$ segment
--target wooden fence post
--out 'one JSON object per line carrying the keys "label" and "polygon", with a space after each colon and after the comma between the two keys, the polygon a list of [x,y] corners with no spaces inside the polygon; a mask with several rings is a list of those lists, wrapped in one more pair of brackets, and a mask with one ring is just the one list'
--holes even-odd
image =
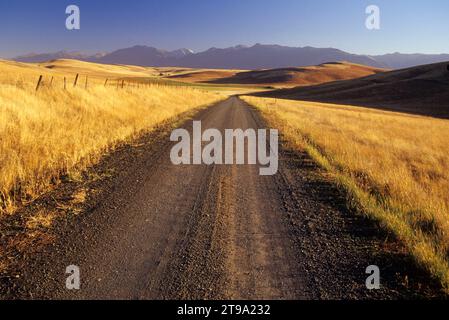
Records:
{"label": "wooden fence post", "polygon": [[124,86],[125,81],[123,79],[122,82],[121,88],[122,88],[123,90]]}
{"label": "wooden fence post", "polygon": [[76,87],[78,81],[79,75],[80,74],[77,74],[74,81],[74,85],[72,86]]}
{"label": "wooden fence post", "polygon": [[108,79],[106,79],[104,85],[104,87],[106,87],[108,82]]}
{"label": "wooden fence post", "polygon": [[54,76],[51,77],[50,86],[52,86],[54,78]]}
{"label": "wooden fence post", "polygon": [[64,77],[64,90],[66,90],[66,77]]}
{"label": "wooden fence post", "polygon": [[41,84],[43,77],[41,74],[40,76],[35,90],[38,91],[39,88]]}

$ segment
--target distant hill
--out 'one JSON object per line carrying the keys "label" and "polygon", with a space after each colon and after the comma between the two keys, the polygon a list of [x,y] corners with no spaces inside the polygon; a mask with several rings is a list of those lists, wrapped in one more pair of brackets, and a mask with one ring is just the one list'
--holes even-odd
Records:
{"label": "distant hill", "polygon": [[89,55],[78,52],[59,51],[61,52],[51,53],[36,54],[32,53],[27,55],[15,57],[13,60],[20,62],[33,63],[38,63],[61,59],[85,60],[87,61],[91,60],[100,59],[104,54]]}
{"label": "distant hill", "polygon": [[189,69],[184,72],[172,75],[166,76],[165,78],[184,82],[193,83],[217,83],[222,79],[230,79],[234,76],[239,72],[244,72],[242,71],[229,70],[221,69]]}
{"label": "distant hill", "polygon": [[91,56],[78,53],[63,52],[43,54],[34,54],[18,57],[14,60],[24,62],[41,62],[58,59],[75,59],[101,63],[162,67],[175,66],[182,67],[216,69],[232,69],[251,70],[309,66],[322,64],[331,61],[347,61],[352,63],[361,64],[378,68],[384,68],[395,69],[438,62],[449,61],[449,54],[434,55],[418,54],[402,54],[398,53],[376,56],[352,54],[335,48],[293,47],[274,45],[267,45],[257,44],[250,47],[241,45],[222,49],[212,48],[203,52],[195,53],[188,49],[181,49],[173,51],[169,51],[147,46],[136,46],[115,51],[110,53]]}
{"label": "distant hill", "polygon": [[296,67],[240,72],[230,76],[209,81],[209,83],[230,84],[251,84],[256,85],[290,87],[312,85],[339,80],[352,79],[366,76],[386,71],[385,69],[376,68],[347,62],[334,62],[315,66],[301,67]]}
{"label": "distant hill", "polygon": [[280,68],[296,66],[305,66],[316,65],[331,61],[345,61],[372,66],[381,67],[381,65],[371,58],[367,56],[353,55],[337,49],[327,48],[316,48],[310,47],[298,48],[273,45],[263,45],[257,44],[251,47],[240,46],[223,49],[212,48],[204,52],[186,56],[178,61],[176,65],[180,63],[182,67],[202,68],[241,69],[249,70],[273,68]]}
{"label": "distant hill", "polygon": [[377,56],[372,57],[381,64],[386,66],[392,69],[401,69],[410,67],[423,65],[449,61],[449,54],[440,54],[436,55],[422,54],[410,54],[392,53],[394,54],[389,54]]}
{"label": "distant hill", "polygon": [[156,67],[173,66],[184,66],[176,64],[176,61],[181,60],[186,57],[193,54],[193,51],[186,49],[180,49],[173,51],[168,51],[146,46],[134,46],[134,47],[118,50],[98,58],[94,58],[88,59],[94,62],[112,64],[121,64],[143,66],[152,66]]}
{"label": "distant hill", "polygon": [[449,62],[419,66],[372,75],[367,77],[350,80],[332,82],[314,86],[299,87],[288,89],[284,89],[261,93],[257,95],[287,99],[327,102],[380,108],[444,118],[449,118]]}

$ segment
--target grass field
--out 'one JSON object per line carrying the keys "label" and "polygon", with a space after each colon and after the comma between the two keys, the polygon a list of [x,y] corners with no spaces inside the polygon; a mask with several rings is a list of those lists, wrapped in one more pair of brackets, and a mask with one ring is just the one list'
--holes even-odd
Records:
{"label": "grass field", "polygon": [[[79,65],[74,65],[71,72],[67,71],[70,65],[64,64],[68,75],[72,80],[65,91],[62,86],[64,73],[36,65],[21,64],[12,62],[0,62],[0,213],[11,213],[21,204],[33,199],[53,186],[63,174],[75,176],[87,167],[97,162],[102,155],[119,143],[130,139],[144,130],[149,130],[163,121],[187,111],[214,103],[225,96],[214,92],[187,87],[167,86],[157,84],[126,86],[122,89],[115,86],[104,86],[105,76],[111,76],[98,71],[102,66],[82,63],[83,67],[92,70],[84,70],[91,79],[86,90],[82,76],[79,85],[75,88],[72,83],[74,74],[79,72]],[[137,76],[134,72],[142,72],[123,67],[115,66],[114,72],[122,77]],[[39,91],[35,91],[36,81],[40,75],[44,75],[44,82]],[[51,77],[55,77],[49,86]]]}
{"label": "grass field", "polygon": [[63,59],[44,63],[23,63],[5,60],[0,60],[0,87],[9,86],[14,86],[25,89],[31,90],[35,89],[39,78],[42,74],[43,78],[41,88],[50,88],[61,89],[73,87],[77,75],[79,75],[77,83],[77,87],[84,88],[94,86],[103,86],[115,88],[123,86],[126,87],[139,87],[149,84],[165,86],[183,87],[187,87],[232,95],[266,90],[266,88],[250,85],[228,84],[217,84],[186,82],[181,78],[171,78],[167,75],[182,75],[187,72],[195,74],[199,70],[184,68],[174,68],[164,67],[160,68],[133,66],[127,65],[109,65],[99,64],[75,60],[67,60]]}
{"label": "grass field", "polygon": [[295,148],[304,149],[324,168],[331,173],[336,182],[348,192],[348,199],[355,208],[380,222],[400,239],[419,263],[426,268],[449,290],[449,154],[447,144],[449,133],[449,121],[351,106],[265,98],[243,97],[247,102],[259,108],[270,123],[271,127],[278,128],[285,138]]}

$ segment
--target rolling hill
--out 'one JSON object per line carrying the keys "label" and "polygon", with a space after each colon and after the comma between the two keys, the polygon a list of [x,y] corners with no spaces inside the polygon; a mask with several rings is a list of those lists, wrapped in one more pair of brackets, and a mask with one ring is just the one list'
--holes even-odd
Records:
{"label": "rolling hill", "polygon": [[183,72],[167,76],[166,78],[185,82],[196,83],[218,83],[222,79],[226,79],[231,78],[240,72],[244,71],[229,70],[219,69],[190,69],[190,68]]}
{"label": "rolling hill", "polygon": [[252,84],[279,87],[290,87],[312,85],[339,80],[358,78],[386,71],[383,69],[377,68],[345,62],[332,62],[315,66],[301,67],[296,67],[273,69],[253,71],[247,71],[236,73],[228,77],[223,77],[208,82],[223,84]]}
{"label": "rolling hill", "polygon": [[445,62],[409,68],[387,72],[356,79],[326,83],[321,85],[284,89],[256,94],[257,95],[287,99],[312,101],[327,102],[381,108],[445,118],[449,118],[449,62]]}

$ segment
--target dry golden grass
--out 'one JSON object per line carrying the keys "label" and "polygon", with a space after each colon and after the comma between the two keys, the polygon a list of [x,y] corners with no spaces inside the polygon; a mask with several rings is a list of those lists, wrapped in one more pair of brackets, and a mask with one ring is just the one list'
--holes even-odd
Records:
{"label": "dry golden grass", "polygon": [[139,88],[131,87],[120,89],[113,87],[103,87],[104,79],[89,86],[87,90],[82,86],[75,88],[71,86],[66,89],[44,86],[38,92],[34,91],[35,81],[40,74],[44,74],[47,79],[49,74],[43,68],[32,65],[0,62],[0,158],[0,212],[13,212],[22,201],[32,199],[48,189],[62,175],[76,175],[87,167],[98,161],[101,156],[119,143],[132,138],[144,130],[149,130],[163,121],[187,111],[214,103],[224,97],[216,93],[185,87],[151,85]]}
{"label": "dry golden grass", "polygon": [[127,65],[116,65],[100,64],[89,62],[67,59],[61,59],[53,61],[40,63],[24,63],[0,59],[0,86],[5,85],[16,85],[20,87],[35,88],[38,79],[40,75],[44,75],[44,80],[43,85],[48,87],[52,78],[53,78],[52,88],[64,88],[64,77],[66,77],[67,87],[72,87],[76,74],[79,74],[78,86],[84,87],[86,78],[88,76],[88,86],[95,85],[104,85],[106,79],[108,79],[108,86],[114,86],[117,84],[117,80],[127,79],[125,83],[132,84],[149,82],[151,83],[180,85],[183,82],[190,83],[200,82],[203,77],[211,77],[215,74],[224,76],[233,74],[238,71],[231,70],[223,71],[211,69],[199,69],[167,67],[146,67]]}
{"label": "dry golden grass", "polygon": [[312,157],[333,175],[338,183],[348,191],[352,204],[362,212],[378,220],[404,242],[416,260],[440,280],[445,289],[449,291],[449,156],[448,148],[449,121],[350,106],[286,100],[245,97],[246,101],[260,109],[273,127],[279,128],[284,137],[297,148],[306,149]]}
{"label": "dry golden grass", "polygon": [[85,87],[87,77],[88,87],[95,85],[104,85],[107,78],[108,80],[108,86],[115,86],[118,80],[129,79],[125,84],[130,84],[134,79],[134,85],[137,81],[142,82],[158,82],[161,80],[160,73],[160,68],[140,67],[136,66],[106,65],[74,60],[68,60],[63,59],[50,62],[36,64],[15,62],[15,61],[0,60],[0,86],[12,85],[33,90],[36,86],[39,75],[43,75],[42,87],[50,87],[50,81],[52,88],[64,88],[64,78],[66,78],[66,84],[67,88],[72,87],[77,74],[79,74],[78,87]]}

